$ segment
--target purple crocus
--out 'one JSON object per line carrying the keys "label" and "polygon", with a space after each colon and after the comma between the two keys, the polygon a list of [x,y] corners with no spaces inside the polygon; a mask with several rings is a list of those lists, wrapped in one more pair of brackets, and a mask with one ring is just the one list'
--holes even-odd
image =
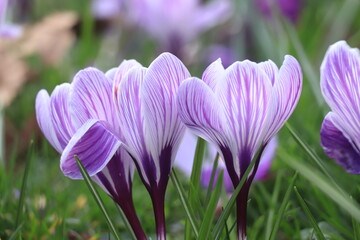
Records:
{"label": "purple crocus", "polygon": [[[247,168],[257,152],[261,154],[271,139],[280,129],[290,116],[298,102],[302,86],[302,75],[300,66],[296,59],[291,56],[286,56],[282,66],[280,69],[270,60],[258,64],[250,61],[236,62],[226,69],[222,65],[220,60],[215,61],[203,73],[202,80],[197,78],[190,78],[181,85],[178,92],[178,108],[181,119],[193,132],[215,145],[221,154],[234,187],[238,185]],[[237,197],[237,222],[239,239],[246,239],[246,208],[249,189],[258,168],[260,157],[255,160],[255,165]]]}
{"label": "purple crocus", "polygon": [[345,41],[339,41],[329,47],[321,66],[321,87],[324,98],[331,110],[325,117],[320,131],[322,147],[327,155],[332,158],[348,172],[352,174],[360,174],[360,130],[359,126],[360,110],[360,59],[359,50],[354,48],[350,48]]}
{"label": "purple crocus", "polygon": [[124,0],[93,0],[92,3],[92,12],[94,16],[98,19],[110,19],[115,17],[119,15],[122,9],[122,7]]}
{"label": "purple crocus", "polygon": [[18,25],[9,23],[6,22],[6,15],[8,8],[9,1],[7,0],[0,0],[0,38],[8,38],[12,39],[20,37],[22,34],[22,27]]}
{"label": "purple crocus", "polygon": [[128,5],[129,17],[148,33],[153,38],[162,46],[162,48],[173,53],[179,53],[181,47],[187,43],[197,38],[199,34],[228,19],[231,12],[230,2],[227,0],[214,0],[202,5],[201,0],[135,0],[133,1],[128,1]]}
{"label": "purple crocus", "polygon": [[[78,156],[92,178],[122,209],[129,221],[138,239],[146,239],[145,235],[135,212],[132,199],[132,181],[134,169],[132,158],[125,149],[121,140],[123,136],[120,130],[116,105],[116,101],[113,96],[113,86],[115,81],[109,77],[109,73],[105,74],[94,68],[88,68],[77,73],[72,83],[64,83],[56,87],[50,97],[45,89],[38,93],[36,100],[36,112],[38,124],[51,145],[61,154],[60,167],[65,176],[75,179],[81,179],[82,177],[73,155]],[[123,66],[129,63],[125,62],[118,67],[117,75],[125,74],[127,70]]]}
{"label": "purple crocus", "polygon": [[56,87],[50,98],[45,90],[40,91],[37,97],[36,104],[37,117],[39,125],[46,137],[58,152],[62,153],[60,164],[61,169],[66,176],[75,179],[80,179],[81,175],[74,159],[74,155],[78,155],[90,175],[121,207],[131,222],[138,239],[146,239],[135,213],[131,197],[131,182],[133,174],[133,161],[137,168],[140,176],[151,196],[153,203],[157,229],[158,239],[166,239],[164,205],[165,192],[172,164],[185,129],[177,114],[176,95],[178,87],[182,81],[190,76],[189,72],[179,59],[168,53],[164,53],[152,62],[147,69],[134,60],[125,61],[117,68],[111,69],[105,74],[95,68],[90,68],[80,71],[75,77],[71,84],[66,83]]}
{"label": "purple crocus", "polygon": [[294,23],[296,23],[302,8],[302,0],[255,0],[257,6],[264,16],[271,18],[274,10],[279,10],[279,13]]}

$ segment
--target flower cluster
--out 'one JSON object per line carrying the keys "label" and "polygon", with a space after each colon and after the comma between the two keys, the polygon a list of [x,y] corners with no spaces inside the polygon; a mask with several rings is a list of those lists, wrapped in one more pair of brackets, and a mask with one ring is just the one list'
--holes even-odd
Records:
{"label": "flower cluster", "polygon": [[[299,99],[302,83],[301,69],[295,58],[286,55],[283,65],[280,69],[271,61],[256,63],[248,61],[236,62],[225,70],[219,59],[213,62],[205,71],[201,79],[192,77],[187,69],[177,57],[168,53],[163,53],[146,68],[134,60],[125,60],[119,66],[104,73],[94,68],[87,68],[76,74],[72,82],[58,85],[50,96],[44,89],[39,92],[36,99],[36,110],[38,123],[46,138],[61,155],[60,168],[65,175],[73,179],[83,178],[73,156],[77,155],[94,181],[122,208],[139,240],[147,238],[136,215],[132,200],[132,180],[135,167],[151,197],[154,209],[158,239],[166,239],[164,208],[164,200],[170,172],[186,128],[214,145],[224,161],[233,186],[236,187],[257,152],[262,152],[292,113]],[[246,238],[246,205],[249,188],[259,166],[260,156],[254,167],[238,197],[238,220],[239,238]]]}

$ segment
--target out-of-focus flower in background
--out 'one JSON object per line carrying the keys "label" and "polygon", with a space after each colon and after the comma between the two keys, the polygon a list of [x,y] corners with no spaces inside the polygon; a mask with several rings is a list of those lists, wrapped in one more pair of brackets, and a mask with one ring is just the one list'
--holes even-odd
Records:
{"label": "out-of-focus flower in background", "polygon": [[236,61],[237,58],[234,50],[230,47],[223,45],[215,44],[207,47],[205,51],[205,55],[204,60],[207,64],[209,64],[220,58],[223,65],[226,68]]}
{"label": "out-of-focus flower in background", "polygon": [[7,0],[0,0],[0,38],[18,38],[22,35],[23,31],[23,28],[19,25],[7,22],[7,15],[9,15],[8,8],[9,10],[9,1]]}
{"label": "out-of-focus flower in background", "polygon": [[258,8],[264,16],[268,18],[272,18],[274,12],[277,11],[282,15],[294,23],[297,21],[301,11],[302,7],[302,1],[304,0],[255,0],[255,3]]}
{"label": "out-of-focus flower in background", "polygon": [[124,0],[93,0],[92,3],[92,13],[95,18],[100,19],[106,19],[115,18],[120,15],[123,5]]}
{"label": "out-of-focus flower in background", "polygon": [[320,133],[321,137],[321,143],[324,150],[328,157],[332,158],[348,172],[352,174],[360,174],[360,130],[359,126],[360,108],[360,58],[359,49],[354,48],[350,48],[348,44],[344,41],[339,41],[329,47],[321,66],[321,87],[324,98],[332,111],[325,116]]}

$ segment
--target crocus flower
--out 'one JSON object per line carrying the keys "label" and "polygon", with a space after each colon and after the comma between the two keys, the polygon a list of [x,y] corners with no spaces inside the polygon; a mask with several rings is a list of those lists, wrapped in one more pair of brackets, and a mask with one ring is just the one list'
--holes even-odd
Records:
{"label": "crocus flower", "polygon": [[157,229],[158,239],[165,239],[164,198],[171,168],[177,152],[180,142],[185,130],[185,126],[182,123],[178,115],[176,100],[177,90],[181,82],[190,76],[189,72],[180,60],[173,55],[168,53],[164,53],[154,60],[147,69],[139,66],[133,68],[123,77],[115,91],[115,95],[118,101],[118,106],[121,112],[119,116],[121,131],[124,136],[125,142],[129,149],[134,160],[140,176],[151,197],[153,204]]}
{"label": "crocus flower", "polygon": [[[190,78],[181,85],[178,92],[178,108],[181,119],[193,132],[215,145],[221,154],[234,187],[238,185],[247,168],[257,152],[261,155],[264,149],[271,139],[280,129],[290,116],[298,102],[302,86],[302,75],[300,66],[296,59],[291,56],[286,56],[282,66],[280,69],[270,60],[258,64],[250,61],[236,62],[224,70],[220,60],[215,61],[203,73],[202,80],[197,78]],[[260,157],[258,157],[251,172],[237,197],[237,215],[238,239],[246,239],[246,208],[249,189],[259,164]]]}
{"label": "crocus flower", "polygon": [[199,34],[228,19],[231,13],[230,2],[226,0],[215,0],[203,5],[200,0],[136,0],[134,1],[128,1],[129,18],[131,18],[153,38],[161,45],[164,50],[170,51],[175,54],[179,52],[181,47],[185,44],[197,38]]}
{"label": "crocus flower", "polygon": [[[121,141],[122,135],[120,131],[116,103],[113,94],[113,86],[116,81],[109,77],[110,73],[105,74],[94,68],[88,68],[77,73],[72,83],[64,83],[56,87],[50,97],[46,90],[41,90],[38,94],[36,100],[36,110],[37,120],[40,128],[51,145],[61,154],[60,167],[65,176],[74,179],[81,179],[82,177],[73,155],[78,156],[92,178],[122,209],[129,221],[138,239],[146,239],[134,209],[132,198],[132,181],[134,169],[131,157],[125,149]],[[126,62],[119,67],[117,74],[125,74],[126,70],[122,67],[128,63]]]}
{"label": "crocus flower", "polygon": [[302,0],[255,0],[257,6],[264,16],[271,18],[272,16],[272,12],[276,9],[278,9],[280,14],[287,18],[295,24],[297,20],[301,11],[302,5]]}
{"label": "crocus flower", "polygon": [[321,66],[321,87],[324,98],[331,110],[325,117],[320,131],[322,147],[327,155],[332,158],[348,172],[352,174],[360,174],[360,130],[359,126],[360,110],[360,59],[359,50],[354,48],[350,48],[345,41],[339,41],[329,47]]}
{"label": "crocus flower", "polygon": [[6,20],[6,15],[8,8],[8,0],[0,0],[0,38],[16,38],[20,37],[22,33],[22,29],[21,26],[15,24],[7,23]]}

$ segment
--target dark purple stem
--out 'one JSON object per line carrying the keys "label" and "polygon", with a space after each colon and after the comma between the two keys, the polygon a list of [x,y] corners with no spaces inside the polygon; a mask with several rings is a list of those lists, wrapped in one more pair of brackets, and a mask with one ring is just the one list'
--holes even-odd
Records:
{"label": "dark purple stem", "polygon": [[166,234],[165,219],[164,204],[165,198],[164,191],[153,191],[151,195],[152,202],[155,216],[156,226],[157,239],[160,240],[166,240]]}

